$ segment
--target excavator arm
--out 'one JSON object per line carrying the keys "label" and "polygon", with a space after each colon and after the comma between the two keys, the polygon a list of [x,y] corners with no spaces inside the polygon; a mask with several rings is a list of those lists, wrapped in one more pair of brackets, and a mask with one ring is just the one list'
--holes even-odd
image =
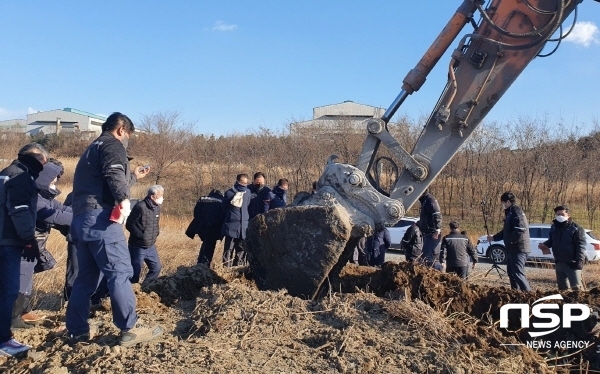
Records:
{"label": "excavator arm", "polygon": [[[355,226],[361,229],[355,231],[356,235],[369,235],[367,227],[393,224],[403,216],[406,209],[411,207],[442,170],[519,75],[535,57],[539,55],[546,43],[559,41],[563,34],[557,39],[552,39],[567,18],[582,0],[492,0],[485,10],[482,0],[464,0],[455,13],[415,67],[404,77],[402,90],[381,118],[374,118],[366,122],[367,135],[356,165],[335,164],[331,158],[318,183],[323,194],[318,194],[305,204],[323,204],[323,200],[330,200],[360,212],[352,215]],[[430,72],[467,25],[473,25],[475,30],[461,37],[448,62],[448,81],[438,102],[434,108],[412,152],[405,150],[387,129],[388,123],[407,97],[421,88]],[[389,194],[382,190],[374,176],[373,169],[377,160],[377,152],[381,145],[386,146],[395,157],[400,172]],[[482,17],[477,25],[473,19],[478,15]]]}

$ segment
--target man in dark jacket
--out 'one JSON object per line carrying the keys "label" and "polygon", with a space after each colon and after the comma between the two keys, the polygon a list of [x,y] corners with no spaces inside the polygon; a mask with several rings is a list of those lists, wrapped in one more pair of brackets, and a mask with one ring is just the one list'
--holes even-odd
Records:
{"label": "man in dark jacket", "polygon": [[423,237],[423,246],[422,253],[423,263],[427,266],[439,268],[439,262],[438,262],[440,247],[440,236],[442,225],[442,217],[439,205],[436,199],[430,194],[428,189],[426,189],[419,199],[421,205],[419,227]]}
{"label": "man in dark jacket", "polygon": [[248,186],[247,188],[250,194],[250,202],[248,208],[249,217],[250,219],[261,213],[266,213],[269,209],[270,205],[271,193],[271,189],[265,185],[266,181],[265,175],[261,172],[254,173],[253,184]]}
{"label": "man in dark jacket", "polygon": [[270,204],[269,209],[273,209],[283,207],[287,205],[287,192],[289,184],[287,179],[282,178],[278,181],[277,186],[275,186],[271,192],[270,197]]}
{"label": "man in dark jacket", "polygon": [[459,229],[460,225],[457,221],[450,221],[449,226],[451,231],[448,235],[444,236],[441,242],[441,248],[439,261],[446,270],[447,273],[456,273],[460,278],[466,279],[468,272],[469,256],[473,264],[472,267],[473,269],[478,260],[477,253],[474,248],[468,237],[462,234]]}
{"label": "man in dark jacket", "polygon": [[585,230],[572,220],[567,206],[562,205],[554,208],[555,215],[548,239],[543,243],[539,243],[539,248],[547,254],[551,247],[555,262],[555,271],[559,290],[566,290],[570,288],[574,290],[583,290],[582,273],[583,266],[586,258],[586,243]]}
{"label": "man in dark jacket", "polygon": [[225,238],[223,258],[224,266],[229,267],[243,265],[245,264],[245,251],[243,246],[243,242],[246,237],[246,231],[248,226],[249,214],[248,209],[250,202],[250,193],[247,188],[248,178],[248,174],[239,174],[233,187],[225,192],[223,201],[223,205],[225,213],[225,219],[222,228],[221,233]]}
{"label": "man in dark jacket", "polygon": [[155,185],[149,188],[146,198],[140,201],[135,205],[126,221],[126,227],[130,234],[128,243],[131,259],[131,264],[133,268],[133,275],[130,279],[131,283],[138,283],[143,263],[146,263],[148,270],[144,284],[154,281],[159,276],[162,266],[155,243],[160,232],[159,226],[160,214],[160,207],[164,199],[164,188],[159,185]]}
{"label": "man in dark jacket", "polygon": [[126,151],[129,138],[135,129],[130,119],[121,113],[112,113],[102,126],[102,134],[87,148],[76,166],[73,187],[73,219],[71,229],[71,235],[77,247],[78,266],[80,270],[75,280],[66,312],[66,324],[70,344],[89,341],[95,333],[96,328],[90,326],[87,320],[90,312],[90,297],[95,292],[100,273],[106,278],[110,297],[114,324],[121,330],[120,345],[127,347],[153,339],[162,334],[163,330],[160,326],[147,327],[138,322],[138,316],[136,312],[136,299],[129,279],[133,276],[130,256],[122,224],[130,212],[130,186],[134,180],[146,176],[150,169],[139,167],[134,170],[135,179],[131,177],[129,162]]}
{"label": "man in dark jacket", "polygon": [[365,251],[368,257],[368,264],[371,266],[382,266],[385,260],[385,255],[386,251],[390,248],[391,244],[391,240],[389,231],[386,227],[382,227],[373,235],[371,237],[367,238]]}
{"label": "man in dark jacket", "polygon": [[29,262],[25,259],[21,259],[20,270],[20,285],[19,294],[13,308],[12,328],[26,328],[31,327],[30,323],[37,323],[44,319],[45,315],[31,311],[32,306],[30,302],[32,290],[34,273],[40,272],[51,269],[56,265],[56,261],[46,249],[46,244],[52,227],[57,225],[68,229],[72,220],[72,210],[54,199],[60,192],[55,186],[63,171],[62,164],[57,160],[50,158],[36,180],[36,185],[39,191],[37,201],[37,210],[35,234],[40,252],[40,256],[37,262]]}
{"label": "man in dark jacket", "polygon": [[423,244],[423,239],[422,234],[419,228],[419,222],[417,222],[412,224],[407,230],[404,235],[401,242],[401,248],[405,253],[405,257],[407,262],[413,262],[421,260]]}
{"label": "man in dark jacket", "polygon": [[202,242],[197,261],[198,264],[207,264],[209,267],[213,259],[216,243],[224,238],[221,231],[225,218],[225,212],[223,208],[223,195],[220,190],[212,189],[208,196],[203,196],[198,200],[194,209],[194,217],[192,221],[189,225],[186,231],[186,235],[192,239],[198,234]]}
{"label": "man in dark jacket", "polygon": [[503,240],[507,253],[507,273],[509,277],[511,288],[529,292],[531,289],[524,272],[524,268],[528,253],[530,252],[530,242],[528,221],[524,213],[520,207],[516,205],[516,200],[515,195],[511,192],[506,192],[501,195],[501,200],[505,215],[503,230],[492,236],[488,236],[488,242]]}
{"label": "man in dark jacket", "polygon": [[13,306],[19,294],[20,276],[20,262],[22,257],[33,263],[39,255],[38,243],[35,237],[35,228],[37,212],[37,203],[38,193],[35,181],[49,157],[48,152],[40,145],[36,143],[30,143],[21,148],[18,153],[18,158],[0,172],[0,355],[11,356],[22,354],[32,347],[20,343],[12,337],[11,326]]}

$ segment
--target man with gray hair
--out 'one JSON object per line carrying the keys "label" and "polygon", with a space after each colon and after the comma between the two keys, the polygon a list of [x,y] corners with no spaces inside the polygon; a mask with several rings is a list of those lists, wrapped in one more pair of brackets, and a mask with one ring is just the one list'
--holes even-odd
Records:
{"label": "man with gray hair", "polygon": [[138,283],[143,263],[145,263],[149,269],[143,284],[146,284],[158,278],[162,267],[155,244],[159,233],[160,205],[162,204],[164,196],[164,188],[159,185],[154,185],[148,189],[146,198],[138,202],[133,208],[130,215],[127,220],[126,227],[130,233],[129,242],[129,248],[133,270],[132,283]]}
{"label": "man with gray hair", "polygon": [[20,278],[20,263],[22,257],[32,263],[39,257],[39,248],[35,236],[38,190],[35,182],[49,158],[48,152],[40,145],[36,143],[29,143],[19,150],[17,159],[0,172],[0,356],[16,356],[22,354],[28,350],[30,346],[22,344],[13,338],[11,328],[13,306],[19,294]]}

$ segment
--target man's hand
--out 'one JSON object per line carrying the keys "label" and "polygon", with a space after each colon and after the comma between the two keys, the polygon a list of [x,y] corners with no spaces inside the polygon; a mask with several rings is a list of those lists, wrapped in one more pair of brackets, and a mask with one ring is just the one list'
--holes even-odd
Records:
{"label": "man's hand", "polygon": [[146,167],[140,166],[141,167],[136,167],[134,170],[134,175],[135,175],[137,179],[141,179],[148,175],[151,169],[150,166]]}
{"label": "man's hand", "polygon": [[436,230],[436,232],[432,234],[432,238],[434,239],[438,239],[440,234],[441,230]]}
{"label": "man's hand", "polygon": [[574,261],[569,264],[569,265],[571,269],[578,270],[582,270],[584,265],[584,262],[582,261]]}
{"label": "man's hand", "polygon": [[550,248],[548,247],[543,243],[539,243],[538,246],[539,249],[543,251],[541,252],[544,254],[550,254]]}
{"label": "man's hand", "polygon": [[23,249],[22,256],[25,259],[29,262],[34,262],[39,257],[40,253],[38,243],[34,236],[33,238],[32,238],[25,240],[25,244]]}
{"label": "man's hand", "polygon": [[129,199],[122,200],[119,204],[121,212],[124,217],[128,217],[131,213],[131,203]]}
{"label": "man's hand", "polygon": [[488,243],[491,243],[493,240],[493,236],[489,235],[487,237]]}

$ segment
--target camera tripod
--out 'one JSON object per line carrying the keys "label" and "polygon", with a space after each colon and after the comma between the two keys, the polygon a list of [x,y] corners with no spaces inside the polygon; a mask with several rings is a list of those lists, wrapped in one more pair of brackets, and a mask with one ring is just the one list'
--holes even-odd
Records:
{"label": "camera tripod", "polygon": [[[493,255],[490,251],[491,243],[492,242],[488,241],[488,253],[490,253],[490,257],[493,263],[490,269],[485,273],[484,277],[487,277],[492,270],[496,271],[500,279],[502,279],[503,275],[507,275],[506,271],[498,265],[497,257]],[[487,222],[487,216],[485,208],[486,203],[484,198],[481,202],[481,206],[484,222],[484,228],[486,229],[486,233],[488,237],[490,236],[488,227]]]}

